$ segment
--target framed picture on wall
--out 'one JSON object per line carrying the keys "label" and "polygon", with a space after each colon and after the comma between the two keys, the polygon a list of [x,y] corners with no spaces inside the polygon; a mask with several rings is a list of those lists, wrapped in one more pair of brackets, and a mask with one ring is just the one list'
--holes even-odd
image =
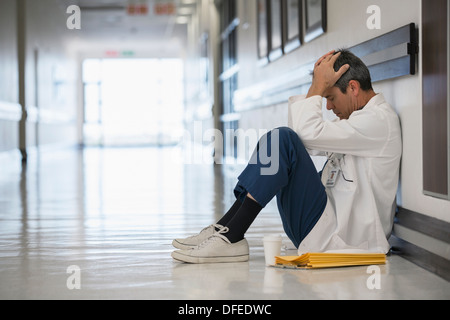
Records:
{"label": "framed picture on wall", "polygon": [[301,35],[302,26],[303,22],[302,18],[303,16],[303,0],[284,0],[283,11],[284,30],[283,34],[284,40],[284,52],[287,53],[301,46],[302,42]]}
{"label": "framed picture on wall", "polygon": [[269,60],[271,61],[275,60],[279,58],[283,55],[283,36],[282,17],[283,19],[282,12],[282,0],[270,0],[269,4],[270,20],[270,47]]}
{"label": "framed picture on wall", "polygon": [[308,42],[316,38],[326,32],[327,22],[327,0],[305,0],[305,42]]}
{"label": "framed picture on wall", "polygon": [[257,16],[258,50],[258,57],[260,61],[260,64],[264,64],[268,63],[269,50],[270,46],[269,39],[269,17],[268,12],[269,14],[268,1],[266,0],[257,0]]}

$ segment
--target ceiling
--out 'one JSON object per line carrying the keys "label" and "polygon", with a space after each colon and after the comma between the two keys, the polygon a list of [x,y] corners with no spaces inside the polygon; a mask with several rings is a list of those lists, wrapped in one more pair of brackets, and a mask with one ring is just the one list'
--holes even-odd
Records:
{"label": "ceiling", "polygon": [[[184,19],[196,10],[196,0],[168,0],[164,1],[160,0],[63,0],[65,8],[71,5],[78,5],[81,10],[81,29],[78,35],[78,41],[86,44],[105,45],[108,43],[119,43],[141,47],[157,47],[163,50],[179,50],[180,46],[185,48],[187,40],[187,24],[179,20]],[[156,3],[161,4],[174,4],[176,8],[175,14],[155,14]],[[130,5],[138,5],[140,4],[146,4],[148,8],[148,13],[141,15],[132,15],[127,12]]]}

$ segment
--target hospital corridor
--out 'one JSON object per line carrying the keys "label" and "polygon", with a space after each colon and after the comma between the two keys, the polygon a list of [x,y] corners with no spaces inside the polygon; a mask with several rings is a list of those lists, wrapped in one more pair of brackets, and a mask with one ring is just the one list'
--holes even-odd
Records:
{"label": "hospital corridor", "polygon": [[[168,310],[173,313],[188,312],[188,301],[407,300],[450,300],[450,3],[446,0],[334,0],[1,0],[0,9],[0,300],[147,300],[186,301],[186,310]],[[291,97],[310,93],[316,61],[326,52],[346,48],[368,66],[375,93],[382,93],[399,119],[403,142],[392,232],[388,235],[389,250],[384,264],[321,268],[283,268],[268,266],[264,236],[281,235],[280,255],[297,256],[300,252],[287,235],[276,198],[263,208],[244,235],[249,247],[249,261],[222,263],[188,263],[175,259],[174,239],[188,238],[215,224],[217,238],[229,230],[216,225],[236,203],[238,179],[268,132],[276,128],[294,126]],[[324,94],[319,112],[325,122],[351,121],[330,108],[329,96]],[[335,160],[330,155],[311,153],[312,163],[319,173]],[[357,189],[360,183],[346,171],[349,159],[338,172],[339,179]],[[191,250],[200,250],[208,240]],[[224,308],[228,315],[238,311]]]}

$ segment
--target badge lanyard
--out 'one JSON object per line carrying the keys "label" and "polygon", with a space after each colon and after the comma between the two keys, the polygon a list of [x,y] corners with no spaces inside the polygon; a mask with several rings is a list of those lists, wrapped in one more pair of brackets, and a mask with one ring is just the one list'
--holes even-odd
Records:
{"label": "badge lanyard", "polygon": [[346,179],[341,167],[340,162],[340,160],[344,158],[345,155],[337,155],[336,158],[334,153],[332,153],[332,154],[328,156],[328,160],[332,167],[332,168],[329,173],[328,176],[326,183],[326,187],[329,188],[334,188],[336,185],[337,179],[340,173],[342,172],[342,176],[345,181],[353,183],[355,181]]}

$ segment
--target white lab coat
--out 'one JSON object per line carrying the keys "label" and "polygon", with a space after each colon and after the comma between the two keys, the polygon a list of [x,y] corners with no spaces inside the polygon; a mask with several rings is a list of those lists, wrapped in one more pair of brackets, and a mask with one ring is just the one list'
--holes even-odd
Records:
{"label": "white lab coat", "polygon": [[387,240],[392,230],[395,211],[395,200],[398,186],[400,161],[402,152],[401,129],[397,114],[385,100],[383,94],[378,94],[370,100],[363,110],[354,112],[348,120],[340,120],[328,121],[323,119],[322,108],[323,97],[316,96],[305,99],[305,95],[289,98],[289,127],[298,134],[311,155],[323,154],[334,159],[328,162],[323,171],[322,180],[325,186],[331,170],[335,167],[341,170],[333,188],[326,188],[328,203],[322,216],[314,228],[299,246],[298,251],[300,255],[307,252],[366,252],[387,253],[390,248]]}

